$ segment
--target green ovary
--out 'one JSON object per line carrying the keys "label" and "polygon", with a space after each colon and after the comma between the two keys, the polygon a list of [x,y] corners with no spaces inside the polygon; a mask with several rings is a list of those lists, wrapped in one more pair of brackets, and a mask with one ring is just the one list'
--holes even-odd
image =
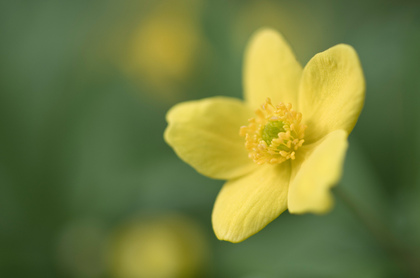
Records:
{"label": "green ovary", "polygon": [[261,137],[266,143],[268,147],[270,145],[272,140],[276,138],[278,138],[278,134],[281,132],[285,132],[284,128],[283,127],[284,123],[281,121],[271,121],[266,124],[262,130]]}

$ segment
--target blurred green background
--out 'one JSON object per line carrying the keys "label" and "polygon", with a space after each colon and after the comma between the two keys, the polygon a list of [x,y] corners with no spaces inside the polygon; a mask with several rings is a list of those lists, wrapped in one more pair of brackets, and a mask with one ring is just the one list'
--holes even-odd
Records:
{"label": "blurred green background", "polygon": [[[196,0],[90,1],[35,1],[1,1],[0,9],[0,277],[160,278],[217,277],[262,278],[285,277],[414,277],[420,252],[420,179],[418,172],[420,162],[419,133],[420,77],[420,5],[418,1],[203,1]],[[348,43],[358,51],[365,74],[367,86],[366,103],[358,123],[349,138],[350,145],[340,186],[366,215],[383,223],[385,231],[392,233],[402,250],[386,249],[337,197],[334,210],[325,216],[284,214],[256,235],[239,244],[219,242],[213,234],[210,221],[213,202],[223,183],[203,177],[181,161],[163,141],[166,110],[180,101],[223,95],[241,98],[243,53],[249,36],[261,26],[274,27],[286,37],[303,66],[315,54],[339,43]]]}

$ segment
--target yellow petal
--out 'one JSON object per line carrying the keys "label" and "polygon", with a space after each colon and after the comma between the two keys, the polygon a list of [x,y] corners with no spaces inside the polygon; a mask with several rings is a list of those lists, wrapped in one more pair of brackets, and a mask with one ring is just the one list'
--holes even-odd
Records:
{"label": "yellow petal", "polygon": [[216,97],[201,100],[181,103],[175,106],[168,112],[167,117],[168,126],[164,135],[165,140],[175,151],[179,157],[194,168],[200,173],[212,178],[223,179],[229,179],[238,177],[247,173],[257,166],[248,158],[248,154],[244,144],[244,138],[239,136],[239,130],[241,126],[247,124],[247,119],[251,118],[253,114],[251,110],[242,102],[236,99],[223,97]]}
{"label": "yellow petal", "polygon": [[325,51],[314,56],[309,62],[304,69],[300,87],[299,98],[299,108],[308,127],[305,133],[305,142],[313,142],[321,138],[334,130],[342,129],[350,133],[356,123],[363,106],[365,95],[365,84],[362,70],[356,51],[350,46],[342,44],[333,47]]}
{"label": "yellow petal", "polygon": [[269,96],[276,105],[280,102],[291,103],[296,110],[298,87],[302,72],[302,67],[297,61],[289,45],[280,34],[271,29],[262,29],[253,36],[247,48],[245,56],[244,75],[244,81],[245,99],[252,107],[256,108],[265,102],[266,98]]}
{"label": "yellow petal", "polygon": [[288,200],[288,206],[289,212],[297,214],[309,212],[318,213],[325,213],[332,207],[332,199],[330,190],[341,177],[344,160],[348,144],[347,141],[347,133],[342,130],[338,130],[329,134],[317,142],[310,145],[304,146],[299,150],[299,156],[292,163],[292,176],[290,184]]}
{"label": "yellow petal", "polygon": [[260,165],[257,170],[248,175],[235,180],[229,181],[225,184],[217,197],[213,211],[212,218],[213,228],[218,239],[233,242],[240,242],[251,236],[259,231],[276,218],[287,209],[287,196],[290,174],[290,163],[286,162],[278,165]]}

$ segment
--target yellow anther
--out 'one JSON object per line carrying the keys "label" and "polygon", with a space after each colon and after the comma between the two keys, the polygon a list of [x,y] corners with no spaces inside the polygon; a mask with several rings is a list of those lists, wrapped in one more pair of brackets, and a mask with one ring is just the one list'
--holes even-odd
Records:
{"label": "yellow anther", "polygon": [[296,151],[304,144],[304,133],[306,126],[301,124],[302,114],[293,110],[291,103],[280,103],[274,106],[268,97],[266,103],[262,104],[260,109],[256,110],[256,118],[249,119],[249,125],[240,127],[239,134],[245,137],[245,147],[249,152],[249,156],[255,163],[260,164],[268,163],[273,164],[278,164],[290,159],[295,160]]}

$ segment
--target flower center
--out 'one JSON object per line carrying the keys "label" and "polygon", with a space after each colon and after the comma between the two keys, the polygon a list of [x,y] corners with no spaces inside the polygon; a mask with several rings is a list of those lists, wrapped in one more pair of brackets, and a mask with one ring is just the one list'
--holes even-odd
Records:
{"label": "flower center", "polygon": [[271,121],[264,125],[261,134],[262,139],[266,142],[267,145],[270,145],[272,140],[276,138],[278,138],[278,134],[281,132],[285,132],[284,127],[283,129],[284,123],[281,121]]}
{"label": "flower center", "polygon": [[256,112],[257,117],[249,119],[249,125],[240,128],[240,135],[245,137],[245,146],[249,152],[249,156],[255,163],[260,164],[268,163],[273,164],[278,164],[290,159],[295,159],[296,151],[301,147],[304,142],[304,133],[306,126],[301,124],[302,114],[293,110],[290,103],[280,103],[274,106],[268,97],[266,101]]}

